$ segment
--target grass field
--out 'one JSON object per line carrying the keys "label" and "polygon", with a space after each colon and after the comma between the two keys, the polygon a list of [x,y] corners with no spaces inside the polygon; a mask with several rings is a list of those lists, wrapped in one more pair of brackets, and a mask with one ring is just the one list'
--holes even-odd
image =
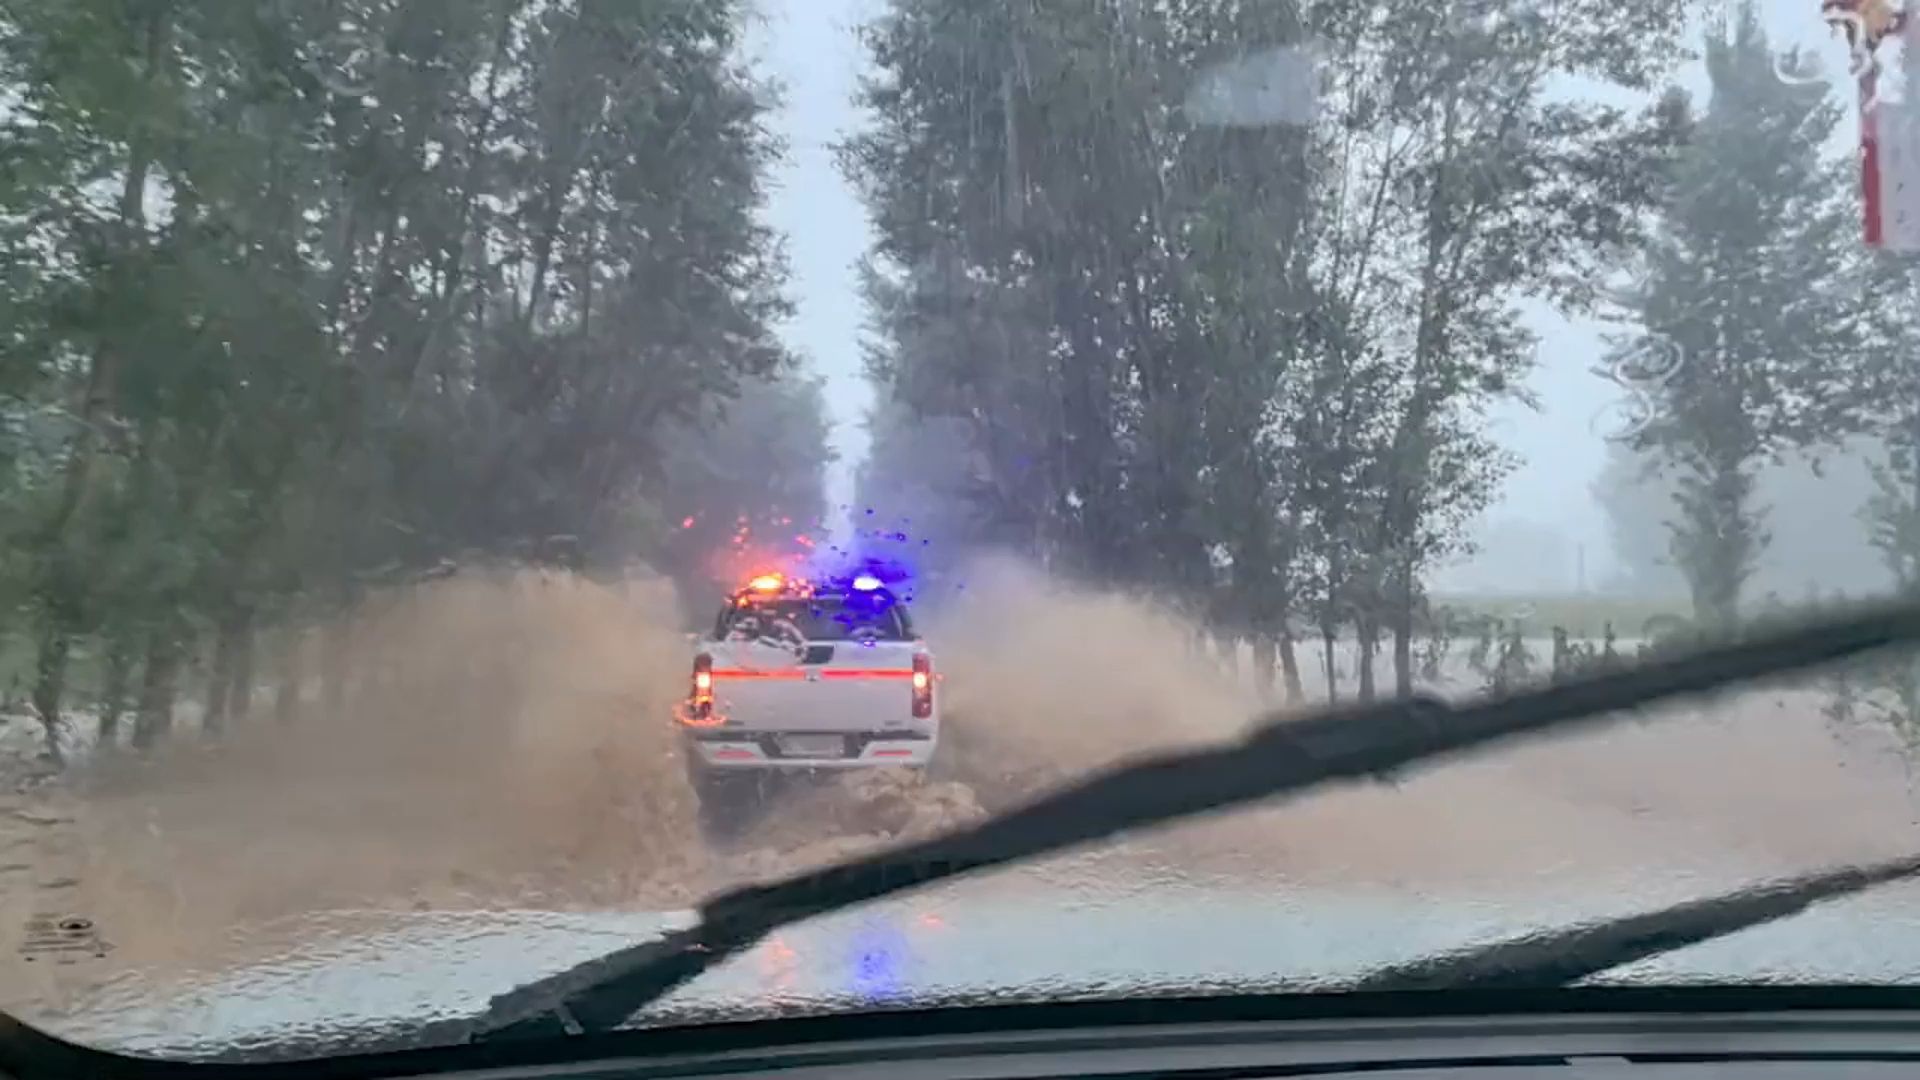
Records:
{"label": "grass field", "polygon": [[1618,637],[1638,637],[1648,620],[1658,617],[1691,618],[1691,603],[1684,598],[1656,598],[1592,594],[1560,594],[1556,595],[1506,596],[1434,595],[1433,604],[1467,616],[1490,616],[1508,620],[1520,618],[1528,629],[1544,635],[1556,626],[1563,627],[1574,638],[1599,638],[1610,621]]}

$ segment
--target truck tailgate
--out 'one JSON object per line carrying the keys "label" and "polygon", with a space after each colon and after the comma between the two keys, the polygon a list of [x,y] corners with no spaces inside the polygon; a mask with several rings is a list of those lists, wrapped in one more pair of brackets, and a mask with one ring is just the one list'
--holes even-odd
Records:
{"label": "truck tailgate", "polygon": [[715,708],[727,729],[744,731],[869,732],[916,727],[912,712],[912,659],[920,647],[914,642],[879,642],[836,641],[810,643],[802,656],[788,649],[752,642],[715,643],[710,648]]}

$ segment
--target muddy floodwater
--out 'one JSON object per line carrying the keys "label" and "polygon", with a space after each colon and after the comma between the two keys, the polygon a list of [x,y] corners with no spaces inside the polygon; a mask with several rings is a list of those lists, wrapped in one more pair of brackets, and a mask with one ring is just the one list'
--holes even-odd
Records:
{"label": "muddy floodwater", "polygon": [[[365,679],[346,711],[236,730],[216,746],[187,746],[8,795],[0,809],[0,912],[6,920],[0,1007],[56,1031],[99,1044],[192,1053],[474,1011],[493,993],[675,924],[705,894],[951,828],[1140,751],[1233,736],[1262,708],[1258,688],[1191,650],[1180,621],[1125,597],[1064,590],[1002,567],[927,630],[939,656],[949,731],[934,776],[867,774],[787,787],[723,845],[702,838],[668,713],[684,686],[687,644],[657,598],[560,577],[447,581],[390,601],[355,627]],[[1168,827],[786,930],[674,995],[650,1019],[934,1001],[1306,985],[1525,929],[1658,906],[1752,880],[1920,849],[1907,758],[1877,729],[1834,726],[1813,683],[1651,712],[1578,737],[1538,741],[1416,772],[1395,785],[1363,784]],[[1624,978],[1725,976],[1920,981],[1919,892],[1894,888],[1612,974]],[[44,947],[64,919],[81,947]]]}

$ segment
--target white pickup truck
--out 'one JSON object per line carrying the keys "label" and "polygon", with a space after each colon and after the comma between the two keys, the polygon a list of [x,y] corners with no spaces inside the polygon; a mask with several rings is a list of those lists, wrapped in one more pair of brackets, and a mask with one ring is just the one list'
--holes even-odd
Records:
{"label": "white pickup truck", "polygon": [[769,574],[756,578],[729,598],[694,658],[688,695],[677,710],[690,777],[709,824],[729,812],[740,788],[753,788],[771,773],[873,767],[926,767],[936,748],[940,722],[932,657],[899,597],[871,576],[816,583]]}

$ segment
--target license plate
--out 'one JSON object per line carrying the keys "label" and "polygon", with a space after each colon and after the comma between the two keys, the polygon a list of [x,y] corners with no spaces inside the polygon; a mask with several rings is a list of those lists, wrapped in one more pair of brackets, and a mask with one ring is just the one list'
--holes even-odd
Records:
{"label": "license plate", "polygon": [[845,755],[845,739],[837,735],[785,735],[778,738],[777,743],[783,756],[794,758],[839,758]]}

